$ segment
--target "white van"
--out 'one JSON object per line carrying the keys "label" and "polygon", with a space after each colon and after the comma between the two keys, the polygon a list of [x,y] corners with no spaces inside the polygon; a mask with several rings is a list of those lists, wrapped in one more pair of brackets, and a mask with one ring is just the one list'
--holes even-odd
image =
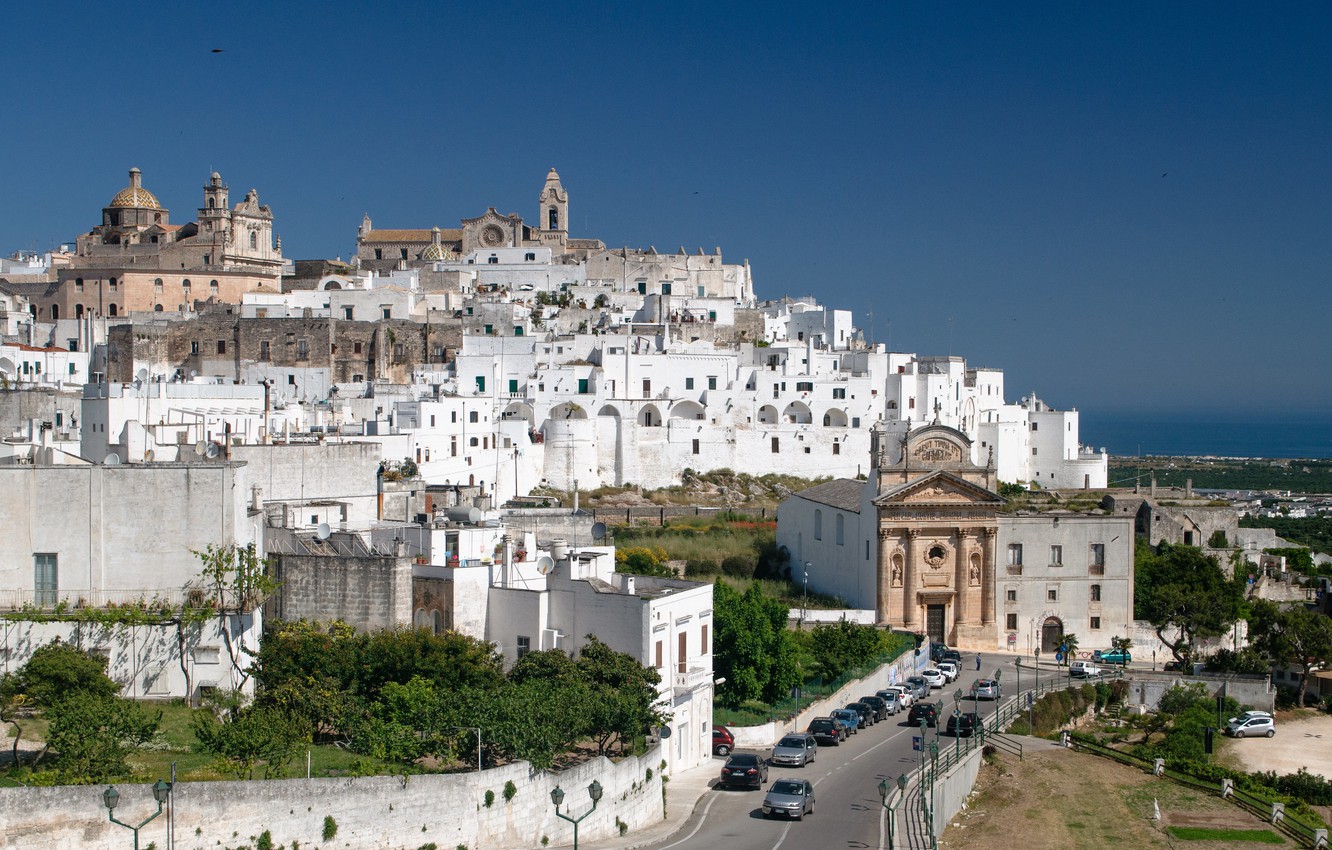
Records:
{"label": "white van", "polygon": [[1092,678],[1099,677],[1102,671],[1094,662],[1080,659],[1071,661],[1069,668],[1069,674],[1072,677],[1085,678]]}

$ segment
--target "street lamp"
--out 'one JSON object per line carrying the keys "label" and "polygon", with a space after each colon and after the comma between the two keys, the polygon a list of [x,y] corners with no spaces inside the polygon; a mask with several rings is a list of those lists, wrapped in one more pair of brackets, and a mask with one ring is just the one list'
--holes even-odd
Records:
{"label": "street lamp", "polygon": [[953,695],[955,703],[954,717],[956,718],[956,723],[954,732],[955,742],[955,753],[960,757],[960,740],[962,727],[962,723],[960,715],[960,702],[963,697],[963,691],[958,687]]}
{"label": "street lamp", "polygon": [[139,850],[139,830],[159,815],[172,790],[172,785],[160,779],[152,787],[153,796],[157,803],[157,810],[151,815],[137,825],[125,823],[115,818],[114,810],[118,804],[120,795],[114,786],[108,786],[103,795],[104,804],[108,810],[108,815],[110,822],[132,830],[134,837],[134,849]]}
{"label": "street lamp", "polygon": [[800,625],[802,629],[807,613],[808,577],[809,570],[811,566],[811,562],[805,561],[803,571],[803,590],[802,609]]}
{"label": "street lamp", "polygon": [[561,813],[559,809],[564,800],[565,793],[558,785],[550,791],[551,802],[555,805],[557,817],[572,824],[574,832],[573,849],[577,850],[578,844],[578,824],[594,811],[603,794],[603,789],[600,783],[595,780],[587,788],[593,807],[579,817],[574,818]]}
{"label": "street lamp", "polygon": [[919,721],[920,735],[920,745],[919,750],[921,754],[921,771],[923,776],[924,770],[924,758],[926,747],[927,721],[923,718]]}
{"label": "street lamp", "polygon": [[[882,807],[887,811],[888,831],[888,850],[895,850],[895,825],[896,811],[893,804],[888,803],[890,789],[889,781],[885,778],[878,786]],[[908,780],[907,774],[903,773],[895,780],[899,794],[897,800],[898,805],[904,798]]]}
{"label": "street lamp", "polygon": [[937,782],[938,746],[937,741],[930,744],[931,766],[930,793],[930,803],[927,818],[930,834],[930,844],[932,848],[937,847],[937,837],[935,831],[934,817],[935,813],[935,787]]}
{"label": "street lamp", "polygon": [[999,719],[998,718],[1002,694],[1000,687],[1000,683],[1002,668],[996,668],[994,675],[996,691],[995,706],[995,727],[994,732],[998,732]]}

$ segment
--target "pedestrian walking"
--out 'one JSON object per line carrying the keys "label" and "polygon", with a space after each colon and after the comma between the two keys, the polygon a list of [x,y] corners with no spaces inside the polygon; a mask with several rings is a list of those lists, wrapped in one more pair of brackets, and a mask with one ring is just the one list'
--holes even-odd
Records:
{"label": "pedestrian walking", "polygon": [[981,670],[982,662],[982,657],[978,654],[976,658],[976,670],[979,671]]}

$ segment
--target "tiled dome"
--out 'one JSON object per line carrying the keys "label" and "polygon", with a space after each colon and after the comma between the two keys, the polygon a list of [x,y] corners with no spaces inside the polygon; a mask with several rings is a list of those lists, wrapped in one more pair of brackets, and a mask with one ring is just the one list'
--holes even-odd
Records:
{"label": "tiled dome", "polygon": [[141,172],[136,168],[132,168],[129,173],[130,185],[117,193],[113,198],[108,206],[114,208],[137,208],[162,209],[158,199],[141,185]]}

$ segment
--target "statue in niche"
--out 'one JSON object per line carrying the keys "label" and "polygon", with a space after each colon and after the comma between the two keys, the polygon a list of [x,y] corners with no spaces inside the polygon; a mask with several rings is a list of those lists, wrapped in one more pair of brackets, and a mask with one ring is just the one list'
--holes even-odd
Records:
{"label": "statue in niche", "polygon": [[970,566],[970,583],[977,586],[980,582],[980,567],[977,559],[973,556]]}
{"label": "statue in niche", "polygon": [[900,556],[894,556],[892,565],[891,576],[891,586],[898,587],[902,586],[903,567]]}

